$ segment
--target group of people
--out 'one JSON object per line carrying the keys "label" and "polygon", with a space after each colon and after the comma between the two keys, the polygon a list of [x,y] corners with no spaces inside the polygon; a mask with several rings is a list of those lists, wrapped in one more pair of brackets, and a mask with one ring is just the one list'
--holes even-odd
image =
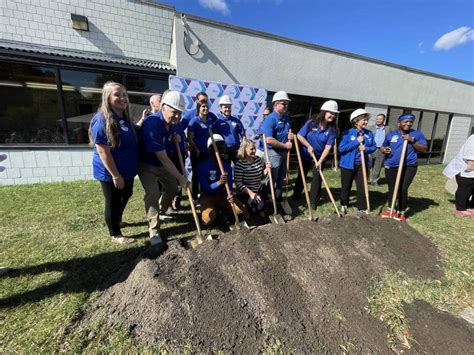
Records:
{"label": "group of people", "polygon": [[[89,132],[90,142],[94,146],[93,165],[94,177],[100,181],[105,199],[105,219],[112,240],[119,243],[130,243],[135,240],[123,236],[121,231],[123,211],[133,191],[134,176],[138,175],[145,192],[144,199],[151,245],[163,244],[160,234],[160,220],[171,217],[173,208],[178,210],[180,190],[191,188],[194,205],[200,204],[201,220],[204,226],[212,225],[217,220],[231,223],[233,208],[239,218],[246,219],[250,214],[264,216],[271,201],[269,181],[273,181],[274,199],[282,200],[289,157],[296,139],[301,146],[302,167],[293,189],[293,198],[296,202],[302,197],[303,179],[311,168],[313,172],[309,202],[314,209],[318,206],[321,194],[321,178],[318,170],[324,170],[325,162],[336,143],[338,104],[332,100],[325,102],[318,113],[313,114],[295,135],[291,129],[292,123],[287,111],[291,101],[285,91],[279,91],[273,96],[272,109],[265,109],[263,121],[257,133],[249,140],[241,121],[231,115],[232,102],[229,96],[223,95],[219,101],[220,114],[210,112],[207,93],[197,93],[195,108],[186,112],[184,98],[178,91],[170,91],[150,97],[150,109],[145,110],[139,122],[133,123],[127,112],[129,101],[125,87],[119,83],[108,82],[103,86],[101,106],[91,121]],[[399,116],[398,129],[389,132],[384,125],[385,115],[377,116],[375,134],[367,129],[369,113],[363,109],[356,109],[350,116],[352,128],[343,134],[339,144],[341,176],[341,212],[347,213],[351,188],[355,179],[357,192],[357,210],[365,214],[368,206],[364,178],[373,164],[370,182],[377,185],[381,167],[385,165],[388,188],[387,201],[391,204],[398,172],[401,166],[401,180],[394,219],[404,220],[409,187],[416,174],[418,153],[427,151],[427,142],[422,133],[412,128],[415,117],[410,114]],[[188,181],[182,162],[189,155],[191,163],[192,182]],[[390,209],[381,212],[382,218],[391,216]],[[402,149],[406,157],[401,161]]]}

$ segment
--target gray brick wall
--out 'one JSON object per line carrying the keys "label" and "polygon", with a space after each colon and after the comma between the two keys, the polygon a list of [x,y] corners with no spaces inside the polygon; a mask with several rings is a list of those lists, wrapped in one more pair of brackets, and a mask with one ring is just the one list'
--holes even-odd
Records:
{"label": "gray brick wall", "polygon": [[4,171],[0,171],[0,186],[5,185],[27,184],[45,182],[67,181],[92,179],[92,149],[71,149],[56,151],[39,150],[35,151],[1,149],[0,154],[6,154],[7,158],[0,163],[0,167],[5,167]]}
{"label": "gray brick wall", "polygon": [[[174,13],[174,8],[158,4],[151,4],[152,1],[106,0],[4,0],[0,2],[0,34],[3,39],[32,43],[78,50],[97,52],[158,61],[169,63]],[[71,23],[71,13],[86,16],[89,22],[89,32],[73,30]]]}

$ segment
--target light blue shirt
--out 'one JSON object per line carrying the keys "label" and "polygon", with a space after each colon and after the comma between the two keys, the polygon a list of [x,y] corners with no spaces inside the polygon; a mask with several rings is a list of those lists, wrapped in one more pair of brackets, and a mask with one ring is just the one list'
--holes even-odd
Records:
{"label": "light blue shirt", "polygon": [[383,145],[385,138],[385,126],[377,126],[376,128],[375,135],[374,139],[376,144],[376,147],[379,148]]}

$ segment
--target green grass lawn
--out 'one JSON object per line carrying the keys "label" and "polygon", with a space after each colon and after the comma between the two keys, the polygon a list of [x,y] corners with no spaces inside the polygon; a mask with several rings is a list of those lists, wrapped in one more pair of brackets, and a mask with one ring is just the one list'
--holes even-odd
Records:
{"label": "green grass lawn", "polygon": [[[119,351],[157,350],[145,348],[128,338],[125,332],[108,330],[105,335],[93,344],[88,344],[85,338],[70,342],[67,336],[67,326],[93,298],[100,294],[100,288],[107,276],[144,251],[147,234],[143,204],[143,190],[138,180],[123,219],[134,224],[124,230],[125,234],[137,237],[138,242],[127,246],[111,244],[103,219],[103,199],[100,186],[96,181],[0,187],[0,265],[12,268],[10,273],[0,278],[1,313],[0,318],[0,353],[23,352],[56,352],[60,350]],[[389,323],[393,330],[392,336],[409,339],[409,329],[404,320],[401,303],[416,298],[424,299],[439,308],[455,312],[473,303],[473,252],[474,220],[453,215],[453,197],[444,191],[445,177],[441,174],[442,165],[420,167],[410,192],[410,225],[431,238],[440,249],[444,262],[445,277],[439,281],[411,279],[402,274],[386,274],[381,282],[373,285],[372,296],[369,301],[373,314]],[[169,238],[194,235],[193,219],[189,211],[181,222],[162,225],[162,235]],[[385,202],[386,184],[379,187],[370,187],[372,208],[374,215]],[[338,173],[328,170],[326,176],[338,200],[340,183]],[[322,216],[334,213],[332,206],[326,198],[316,214]],[[303,218],[305,211],[303,204],[298,218]]]}

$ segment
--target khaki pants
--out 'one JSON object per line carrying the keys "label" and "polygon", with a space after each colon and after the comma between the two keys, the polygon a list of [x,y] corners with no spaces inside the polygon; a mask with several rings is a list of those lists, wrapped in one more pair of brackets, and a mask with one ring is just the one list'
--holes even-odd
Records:
{"label": "khaki pants", "polygon": [[[147,217],[149,225],[149,229],[150,235],[159,235],[159,216],[160,210],[165,213],[171,205],[172,201],[178,190],[178,185],[176,180],[163,166],[159,167],[141,163],[139,166],[138,173],[139,177],[145,192],[144,200]],[[160,183],[163,191],[160,191]]]}
{"label": "khaki pants", "polygon": [[[216,217],[218,210],[222,210],[226,215],[233,216],[232,208],[230,204],[227,200],[227,195],[211,195],[201,194],[200,200],[201,206],[201,215],[204,225],[209,225],[213,223]],[[241,215],[246,216],[248,213],[245,206],[238,200],[234,198],[237,213],[240,217]]]}

